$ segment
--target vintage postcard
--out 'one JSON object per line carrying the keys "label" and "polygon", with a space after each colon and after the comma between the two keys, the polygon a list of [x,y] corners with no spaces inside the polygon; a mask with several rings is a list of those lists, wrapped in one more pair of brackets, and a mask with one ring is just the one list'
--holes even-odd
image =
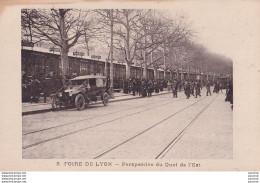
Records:
{"label": "vintage postcard", "polygon": [[260,70],[260,3],[256,1],[199,1],[113,1],[59,2],[32,2],[2,3],[0,18],[1,95],[0,146],[0,171],[155,171],[260,171],[260,136],[259,132],[260,88],[259,80]]}

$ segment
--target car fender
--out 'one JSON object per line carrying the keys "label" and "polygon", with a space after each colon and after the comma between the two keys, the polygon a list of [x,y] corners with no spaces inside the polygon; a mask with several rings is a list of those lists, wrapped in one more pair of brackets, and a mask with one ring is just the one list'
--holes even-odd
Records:
{"label": "car fender", "polygon": [[72,98],[73,96],[73,100],[74,102],[75,98],[78,94],[82,94],[84,96],[85,100],[89,102],[90,100],[86,95],[84,92],[80,92],[76,94],[73,94]]}
{"label": "car fender", "polygon": [[101,96],[102,101],[103,99],[103,97],[106,92],[109,96],[110,95],[108,91],[102,91]]}

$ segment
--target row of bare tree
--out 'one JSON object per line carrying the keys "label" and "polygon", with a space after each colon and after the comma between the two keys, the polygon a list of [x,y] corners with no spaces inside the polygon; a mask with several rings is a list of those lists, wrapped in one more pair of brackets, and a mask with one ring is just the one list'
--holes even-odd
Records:
{"label": "row of bare tree", "polygon": [[194,33],[184,16],[174,17],[166,10],[136,9],[119,9],[105,10],[97,9],[93,10],[73,9],[23,9],[21,13],[22,27],[22,40],[33,43],[44,42],[50,42],[60,48],[61,57],[62,75],[63,79],[69,73],[68,54],[69,50],[78,47],[84,48],[88,55],[92,52],[102,52],[107,56],[107,60],[117,60],[126,63],[126,77],[130,77],[130,66],[134,63],[144,68],[143,77],[147,78],[147,68],[154,68],[156,70],[161,67],[165,72],[169,70],[171,72],[185,68],[189,72],[202,72],[221,73],[226,74],[232,72],[232,61],[228,58],[210,53],[202,46],[195,43],[192,40]]}

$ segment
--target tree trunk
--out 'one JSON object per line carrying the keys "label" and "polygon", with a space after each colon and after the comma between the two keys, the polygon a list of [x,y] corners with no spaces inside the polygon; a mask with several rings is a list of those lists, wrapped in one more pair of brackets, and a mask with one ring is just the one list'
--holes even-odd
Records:
{"label": "tree trunk", "polygon": [[158,79],[157,69],[155,68],[153,68],[154,72],[154,79]]}
{"label": "tree trunk", "polygon": [[[147,67],[147,63],[145,60],[144,62],[143,74],[143,78],[146,79],[148,78],[147,73],[148,65]],[[146,56],[144,56],[144,61],[146,58]]]}
{"label": "tree trunk", "polygon": [[190,80],[190,66],[188,66],[188,80]]}
{"label": "tree trunk", "polygon": [[164,53],[164,81],[166,78],[166,45],[164,43],[164,51],[163,49]]}
{"label": "tree trunk", "polygon": [[130,76],[130,70],[131,66],[126,63],[126,78],[127,80]]}
{"label": "tree trunk", "polygon": [[147,66],[148,68],[147,63],[147,55],[146,50],[147,42],[147,38],[146,33],[147,35],[146,31],[146,27],[144,27],[144,35],[145,33],[144,40],[145,38],[144,47],[145,45],[144,54],[144,67],[143,78],[146,79],[147,77],[147,68],[148,70]]}
{"label": "tree trunk", "polygon": [[182,69],[181,67],[181,81],[185,80],[184,79],[183,67]]}
{"label": "tree trunk", "polygon": [[60,31],[60,46],[61,44],[60,48],[61,56],[61,60],[62,78],[64,83],[66,80],[66,76],[68,76],[70,75],[69,68],[68,51],[69,53],[68,45],[66,32],[65,27],[65,14],[64,10],[60,9],[59,8],[59,13]]}
{"label": "tree trunk", "polygon": [[62,77],[64,84],[66,80],[66,76],[69,76],[70,75],[69,70],[69,64],[68,53],[68,49],[63,47],[60,47],[61,53],[61,61]]}
{"label": "tree trunk", "polygon": [[90,54],[89,45],[89,41],[86,42],[87,55],[88,57]]}

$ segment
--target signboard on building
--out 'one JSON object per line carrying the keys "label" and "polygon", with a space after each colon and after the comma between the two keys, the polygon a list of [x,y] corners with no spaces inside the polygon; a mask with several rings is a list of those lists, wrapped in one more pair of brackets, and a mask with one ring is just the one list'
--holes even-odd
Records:
{"label": "signboard on building", "polygon": [[85,55],[83,54],[85,53],[81,52],[75,51],[77,52],[73,52],[73,56],[77,56],[75,57],[80,56],[81,56],[81,57]]}
{"label": "signboard on building", "polygon": [[53,46],[53,47],[50,48],[49,51],[54,53],[55,52],[60,52],[60,49]]}
{"label": "signboard on building", "polygon": [[91,55],[92,60],[93,59],[97,59],[97,60],[101,59],[101,56]]}

